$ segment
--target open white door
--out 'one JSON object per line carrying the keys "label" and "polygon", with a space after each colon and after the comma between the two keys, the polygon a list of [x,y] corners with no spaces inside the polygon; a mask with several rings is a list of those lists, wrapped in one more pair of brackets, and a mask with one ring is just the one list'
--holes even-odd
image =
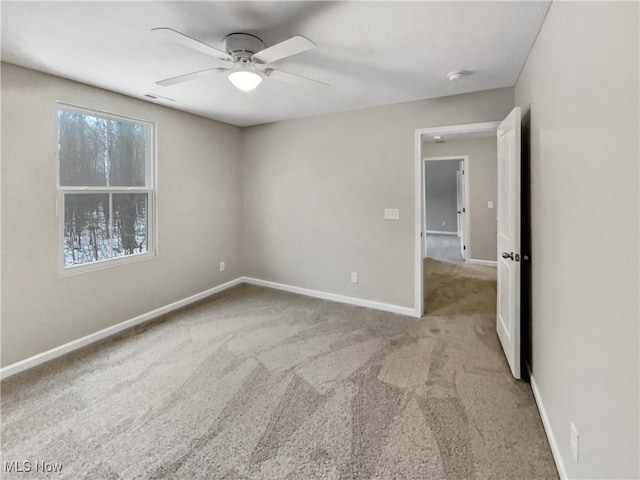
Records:
{"label": "open white door", "polygon": [[517,379],[521,378],[520,351],[521,343],[520,320],[520,266],[521,162],[521,108],[516,106],[499,126],[497,132],[497,165],[498,169],[497,216],[497,332],[513,375]]}

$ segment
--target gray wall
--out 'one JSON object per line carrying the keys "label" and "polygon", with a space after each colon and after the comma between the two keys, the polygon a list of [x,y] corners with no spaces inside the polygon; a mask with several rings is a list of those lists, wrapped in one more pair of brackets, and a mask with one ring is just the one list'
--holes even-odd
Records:
{"label": "gray wall", "polygon": [[425,172],[426,222],[426,229],[432,231],[453,232],[457,232],[457,172],[459,168],[460,161],[430,161],[425,163]]}
{"label": "gray wall", "polygon": [[[639,3],[586,2],[554,2],[515,89],[517,104],[531,111],[531,129],[533,320],[533,375],[569,478],[639,478],[639,291],[639,82]],[[579,464],[574,461],[570,447],[569,422],[573,421],[579,431],[580,453]]]}
{"label": "gray wall", "polygon": [[[414,308],[414,174],[414,131],[418,128],[499,120],[504,118],[514,106],[513,88],[507,88],[288,121],[247,128],[243,132],[243,232],[245,269],[248,275],[267,280]],[[400,221],[383,220],[383,208],[400,208]],[[359,271],[359,284],[350,283],[350,271]]]}
{"label": "gray wall", "polygon": [[[470,259],[495,261],[497,253],[497,223],[496,219],[497,205],[497,140],[493,136],[483,138],[455,139],[440,143],[424,142],[423,147],[423,157],[469,155],[469,193],[469,212],[470,230],[467,241]],[[494,201],[494,209],[487,208],[487,201]]]}
{"label": "gray wall", "polygon": [[[66,80],[6,64],[2,64],[2,356],[2,365],[7,365],[239,277],[239,227],[240,223],[239,170],[240,132],[238,128]],[[158,212],[158,256],[147,260],[61,278],[57,277],[56,204],[56,100],[95,108],[157,122]],[[225,260],[227,268],[224,273],[219,273],[218,262]]]}

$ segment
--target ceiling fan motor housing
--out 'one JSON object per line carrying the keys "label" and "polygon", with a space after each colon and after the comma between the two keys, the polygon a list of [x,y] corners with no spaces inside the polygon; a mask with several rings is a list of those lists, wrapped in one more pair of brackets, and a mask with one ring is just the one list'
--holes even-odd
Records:
{"label": "ceiling fan motor housing", "polygon": [[263,50],[265,47],[261,39],[251,34],[239,33],[234,33],[226,36],[224,39],[224,48],[227,53],[238,59],[250,59],[252,55]]}

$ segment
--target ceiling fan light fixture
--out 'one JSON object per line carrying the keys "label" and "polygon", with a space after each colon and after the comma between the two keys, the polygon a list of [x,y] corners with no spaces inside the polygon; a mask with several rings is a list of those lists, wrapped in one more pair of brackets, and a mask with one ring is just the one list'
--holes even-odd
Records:
{"label": "ceiling fan light fixture", "polygon": [[228,78],[233,85],[238,89],[244,92],[248,92],[254,90],[262,81],[262,77],[250,64],[248,65],[243,62],[241,62],[237,67],[233,68],[231,72],[228,74]]}
{"label": "ceiling fan light fixture", "polygon": [[[297,83],[303,81],[328,86],[327,83],[303,76],[274,69],[267,66],[271,63],[306,51],[316,46],[313,42],[299,35],[294,36],[266,48],[262,40],[255,35],[244,33],[234,33],[227,35],[224,39],[224,51],[215,48],[199,40],[168,27],[158,27],[151,30],[157,34],[164,36],[175,42],[183,45],[221,60],[234,63],[229,67],[218,67],[192,72],[154,82],[159,86],[166,87],[209,75],[214,72],[225,72],[230,82],[240,91],[249,92],[257,88],[264,78],[269,77],[291,83]],[[161,97],[152,93],[148,98],[157,99]],[[262,70],[256,66],[261,64]]]}

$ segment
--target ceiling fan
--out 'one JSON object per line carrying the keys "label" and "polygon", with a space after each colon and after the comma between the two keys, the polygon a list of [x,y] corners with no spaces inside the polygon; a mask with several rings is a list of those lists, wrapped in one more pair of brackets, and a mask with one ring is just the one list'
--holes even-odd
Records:
{"label": "ceiling fan", "polygon": [[326,83],[313,79],[268,67],[272,63],[308,50],[315,47],[314,43],[304,37],[297,35],[266,48],[262,40],[254,35],[243,33],[233,33],[226,36],[223,41],[224,51],[220,50],[198,40],[168,27],[161,27],[152,29],[155,34],[160,35],[170,40],[211,56],[228,63],[228,67],[217,67],[180,75],[155,82],[160,86],[169,86],[188,81],[217,72],[228,72],[228,78],[235,87],[244,92],[253,90],[262,82],[263,78],[271,78],[288,82],[311,82],[322,85],[329,86]]}

